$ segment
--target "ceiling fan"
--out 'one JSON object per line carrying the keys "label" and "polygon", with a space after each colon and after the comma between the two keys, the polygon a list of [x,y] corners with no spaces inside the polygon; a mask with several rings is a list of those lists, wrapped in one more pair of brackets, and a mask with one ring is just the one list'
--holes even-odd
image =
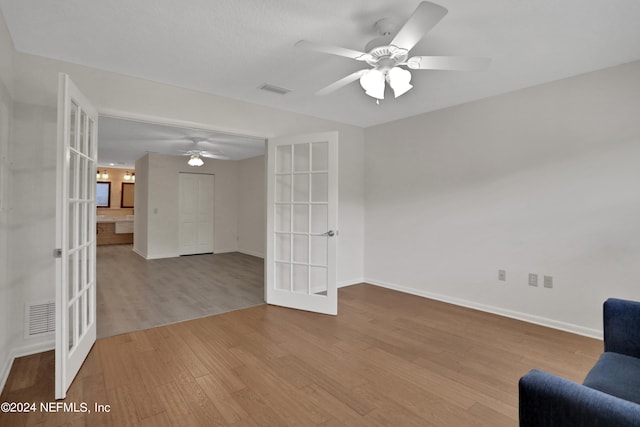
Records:
{"label": "ceiling fan", "polygon": [[485,68],[490,62],[490,58],[449,56],[417,56],[409,57],[409,52],[449,11],[442,6],[426,1],[422,1],[403,26],[396,32],[397,27],[394,22],[385,18],[376,22],[375,26],[381,35],[367,44],[364,52],[336,46],[318,44],[303,40],[296,43],[297,47],[345,57],[368,63],[372,68],[357,71],[333,83],[317,92],[318,95],[327,95],[359,79],[366,94],[379,100],[384,98],[385,82],[389,84],[396,98],[412,88],[410,71],[401,66],[405,66],[414,70],[479,70]]}
{"label": "ceiling fan", "polygon": [[190,150],[182,152],[182,155],[189,156],[189,160],[186,162],[191,166],[201,166],[205,163],[201,158],[207,158],[223,160],[229,160],[229,158],[221,154],[223,153],[214,153],[202,150]]}

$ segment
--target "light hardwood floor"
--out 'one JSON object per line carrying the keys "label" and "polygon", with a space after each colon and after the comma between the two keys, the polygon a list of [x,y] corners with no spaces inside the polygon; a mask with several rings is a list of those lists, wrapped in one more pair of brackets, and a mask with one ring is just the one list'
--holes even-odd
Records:
{"label": "light hardwood floor", "polygon": [[132,245],[108,245],[97,247],[97,337],[101,338],[244,308],[264,303],[263,270],[263,259],[238,253],[211,254],[152,260],[146,260],[132,251]]}
{"label": "light hardwood floor", "polygon": [[[65,402],[110,404],[110,413],[0,414],[1,426],[21,425],[213,426],[517,426],[517,382],[519,377],[535,366],[580,382],[602,350],[601,341],[368,285],[362,284],[339,289],[339,316],[332,317],[266,305],[98,340],[69,391]],[[27,402],[51,401],[53,397],[53,352],[17,358],[0,401]]]}

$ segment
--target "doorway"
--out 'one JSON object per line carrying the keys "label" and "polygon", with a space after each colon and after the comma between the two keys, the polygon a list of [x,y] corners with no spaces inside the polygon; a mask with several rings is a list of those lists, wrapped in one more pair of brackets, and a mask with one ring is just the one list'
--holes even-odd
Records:
{"label": "doorway", "polygon": [[[134,201],[134,239],[137,255],[132,253],[133,245],[111,245],[97,247],[98,331],[99,338],[243,308],[264,303],[263,257],[264,237],[264,161],[265,143],[263,138],[229,135],[196,127],[101,116],[99,122],[98,167],[119,167],[136,172],[136,199],[141,193],[145,198]],[[201,155],[203,166],[189,166],[188,161],[195,152]],[[136,161],[146,156],[150,159],[141,169],[136,168]],[[136,239],[150,239],[149,245],[139,245]],[[138,233],[139,225],[146,220],[144,233]],[[180,209],[182,198],[189,210]]]}

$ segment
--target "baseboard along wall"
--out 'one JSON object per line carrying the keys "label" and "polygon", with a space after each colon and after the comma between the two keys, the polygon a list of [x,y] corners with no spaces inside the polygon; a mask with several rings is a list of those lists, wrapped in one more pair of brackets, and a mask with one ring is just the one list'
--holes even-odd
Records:
{"label": "baseboard along wall", "polygon": [[477,303],[472,301],[457,298],[410,288],[387,282],[366,278],[365,283],[390,289],[443,302],[494,314],[547,327],[601,340],[603,337],[603,331],[585,327],[529,314]]}

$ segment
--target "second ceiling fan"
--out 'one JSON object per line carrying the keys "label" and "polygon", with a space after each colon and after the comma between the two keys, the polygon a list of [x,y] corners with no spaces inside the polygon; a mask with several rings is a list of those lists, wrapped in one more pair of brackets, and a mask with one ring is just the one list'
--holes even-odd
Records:
{"label": "second ceiling fan", "polygon": [[448,12],[445,7],[426,1],[422,1],[404,25],[394,35],[396,28],[395,24],[387,19],[381,19],[375,25],[381,36],[368,43],[363,52],[336,46],[318,44],[303,40],[296,43],[297,47],[349,58],[368,63],[372,68],[357,71],[331,84],[318,92],[317,95],[325,95],[335,91],[359,79],[366,94],[377,99],[383,99],[387,82],[397,97],[412,89],[410,71],[401,66],[416,70],[479,70],[485,68],[490,62],[489,58],[449,56],[417,56],[409,57],[409,52]]}

